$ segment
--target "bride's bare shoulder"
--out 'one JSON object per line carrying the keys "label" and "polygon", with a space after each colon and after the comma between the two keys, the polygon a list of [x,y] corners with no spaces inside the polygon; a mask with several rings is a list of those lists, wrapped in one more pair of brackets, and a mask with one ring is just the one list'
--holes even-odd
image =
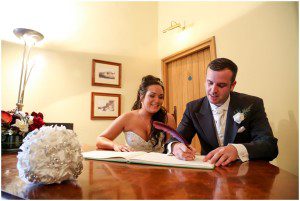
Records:
{"label": "bride's bare shoulder", "polygon": [[132,110],[134,111],[127,112],[122,115],[121,115],[123,119],[127,120],[131,120],[137,118],[138,116],[137,110]]}

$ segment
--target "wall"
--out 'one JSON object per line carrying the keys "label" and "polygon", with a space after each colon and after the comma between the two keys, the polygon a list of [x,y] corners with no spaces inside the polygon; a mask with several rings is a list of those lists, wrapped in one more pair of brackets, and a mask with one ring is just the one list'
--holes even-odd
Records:
{"label": "wall", "polygon": [[[264,3],[258,2],[228,3],[224,2],[208,3],[203,2],[181,3],[160,2],[158,10],[159,19],[158,24],[158,46],[159,57],[162,58],[174,53],[185,48],[193,46],[212,36],[216,36],[217,57],[226,57],[231,59],[236,62],[239,67],[236,90],[242,92],[258,96],[264,99],[265,107],[272,128],[275,136],[278,140],[279,150],[279,156],[272,162],[282,168],[294,174],[298,175],[298,124],[299,120],[298,111],[298,2],[270,2]],[[188,26],[184,33],[176,30],[164,34],[160,31],[167,26],[170,21],[177,19],[183,21],[184,19]]]}
{"label": "wall", "polygon": [[[34,48],[31,59],[38,55],[42,57],[40,65],[33,70],[27,86],[26,91],[23,110],[29,112],[36,111],[44,113],[45,122],[69,122],[74,123],[74,129],[78,135],[79,140],[81,144],[95,145],[96,136],[109,126],[112,120],[90,120],[91,92],[118,93],[122,94],[121,99],[122,113],[129,111],[136,97],[137,90],[142,77],[147,74],[160,75],[160,62],[157,56],[157,7],[156,3],[139,3],[136,7],[130,3],[120,5],[105,3],[106,7],[110,5],[110,12],[115,17],[110,17],[108,11],[106,13],[110,26],[115,27],[119,26],[120,21],[130,21],[130,26],[121,33],[109,35],[103,33],[99,33],[102,37],[98,38],[93,45],[103,50],[96,53],[89,53],[87,48],[85,52],[75,51],[61,51],[56,49]],[[2,76],[1,74],[2,106],[2,110],[9,110],[14,108],[17,101],[22,53],[23,46],[4,41],[2,41]],[[92,59],[98,59],[122,63],[122,89],[96,86],[91,86],[91,77]],[[123,141],[123,135],[116,140]],[[108,26],[106,32],[112,32]],[[101,28],[93,31],[101,31]],[[141,34],[141,30],[145,31]]]}

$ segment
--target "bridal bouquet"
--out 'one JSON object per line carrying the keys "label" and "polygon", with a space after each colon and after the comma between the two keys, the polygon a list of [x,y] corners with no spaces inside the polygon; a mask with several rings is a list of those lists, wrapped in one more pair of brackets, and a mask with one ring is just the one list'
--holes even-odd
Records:
{"label": "bridal bouquet", "polygon": [[65,126],[58,126],[44,126],[38,130],[35,130],[31,132],[24,138],[23,143],[20,148],[22,151],[18,153],[18,160],[17,167],[19,171],[19,175],[25,182],[49,184],[56,183],[60,183],[66,180],[75,180],[81,174],[83,167],[82,163],[83,159],[81,152],[81,148],[75,132],[66,128]]}
{"label": "bridal bouquet", "polygon": [[41,113],[32,112],[30,116],[28,113],[27,113],[20,111],[13,110],[11,111],[1,111],[1,134],[4,135],[20,135],[24,137],[27,133],[36,129],[40,128],[45,124],[43,120],[43,114]]}

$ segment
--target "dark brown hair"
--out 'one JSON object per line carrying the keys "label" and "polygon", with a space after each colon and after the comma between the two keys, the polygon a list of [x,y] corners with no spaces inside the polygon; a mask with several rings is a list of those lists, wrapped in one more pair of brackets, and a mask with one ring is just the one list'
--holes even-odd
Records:
{"label": "dark brown hair", "polygon": [[[142,108],[141,99],[140,100],[141,97],[144,98],[148,90],[148,87],[154,85],[158,85],[162,87],[162,88],[164,92],[164,87],[162,81],[158,78],[151,75],[146,75],[148,76],[143,77],[140,85],[138,91],[136,100],[131,110],[137,110]],[[150,130],[151,136],[151,142],[153,143],[153,147],[155,147],[158,143],[159,138],[160,134],[161,131],[155,128],[154,127],[152,123],[153,121],[157,121],[165,123],[167,122],[167,113],[166,109],[162,106],[161,106],[160,110],[154,114],[151,118],[151,132]],[[163,140],[165,143],[166,139],[166,133]]]}
{"label": "dark brown hair", "polygon": [[226,58],[218,58],[212,61],[208,64],[207,68],[209,68],[214,71],[220,71],[226,69],[230,70],[233,74],[231,79],[231,83],[233,83],[235,80],[238,70],[238,68],[236,64],[232,61]]}

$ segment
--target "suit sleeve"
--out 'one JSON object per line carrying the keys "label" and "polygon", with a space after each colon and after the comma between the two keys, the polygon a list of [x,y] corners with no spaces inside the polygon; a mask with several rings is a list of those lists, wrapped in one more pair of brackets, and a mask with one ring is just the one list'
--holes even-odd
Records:
{"label": "suit sleeve", "polygon": [[249,159],[259,159],[272,160],[277,157],[278,153],[277,139],[274,136],[265,112],[263,101],[262,99],[258,99],[255,103],[252,108],[253,110],[251,115],[249,115],[251,119],[250,122],[250,126],[251,142],[249,143],[243,143],[247,150],[249,155]]}
{"label": "suit sleeve", "polygon": [[[177,130],[177,132],[181,134],[190,144],[196,132],[195,128],[194,127],[193,120],[192,122],[190,113],[191,109],[190,104],[187,104],[185,111],[183,115],[183,117],[179,125],[176,130]],[[179,141],[172,137],[171,138],[167,143],[168,143],[175,141]]]}

